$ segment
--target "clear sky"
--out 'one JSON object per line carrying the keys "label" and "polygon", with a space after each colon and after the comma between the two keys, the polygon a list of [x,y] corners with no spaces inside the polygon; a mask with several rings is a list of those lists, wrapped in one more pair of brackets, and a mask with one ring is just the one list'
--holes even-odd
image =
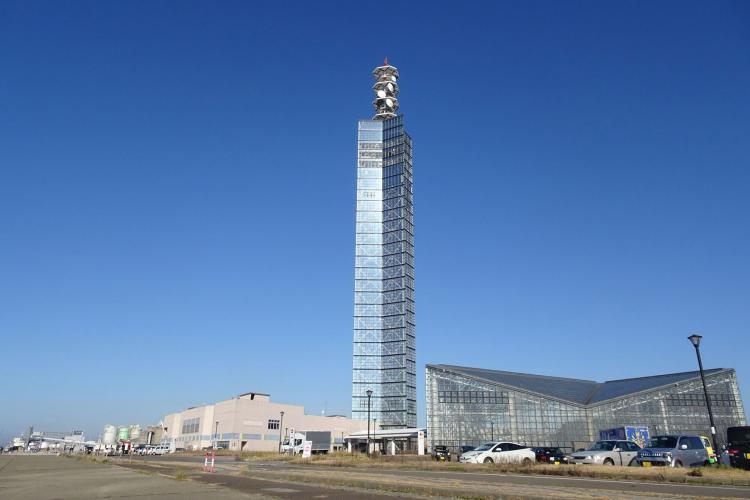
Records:
{"label": "clear sky", "polygon": [[48,430],[83,429],[95,439],[104,424],[155,423],[166,413],[250,391],[269,392],[276,401],[304,404],[309,412],[350,413],[356,152],[356,119],[371,117],[371,70],[387,57],[401,72],[401,108],[414,141],[417,337],[419,422],[424,423],[424,363],[442,363],[602,380],[697,369],[688,334],[700,332],[706,367],[736,367],[745,399],[750,400],[749,336],[750,308],[750,4],[746,2],[369,2],[7,1],[0,3],[0,389],[0,438],[5,439],[31,425]]}

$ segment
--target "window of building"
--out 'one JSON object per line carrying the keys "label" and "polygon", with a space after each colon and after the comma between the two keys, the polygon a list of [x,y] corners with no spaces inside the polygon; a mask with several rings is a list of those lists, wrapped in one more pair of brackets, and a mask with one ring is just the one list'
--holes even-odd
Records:
{"label": "window of building", "polygon": [[182,434],[191,434],[199,432],[200,422],[200,418],[193,418],[185,420],[182,424]]}
{"label": "window of building", "polygon": [[438,403],[458,403],[481,404],[489,404],[493,405],[502,404],[509,404],[509,397],[507,392],[481,391],[438,391]]}
{"label": "window of building", "polygon": [[267,428],[270,430],[278,430],[280,425],[280,421],[279,420],[275,420],[269,419]]}
{"label": "window of building", "polygon": [[[667,404],[673,406],[705,406],[706,404],[704,394],[695,394],[684,393],[671,395],[666,400]],[[709,394],[709,396],[712,406],[722,407],[735,406],[735,398],[730,394]]]}

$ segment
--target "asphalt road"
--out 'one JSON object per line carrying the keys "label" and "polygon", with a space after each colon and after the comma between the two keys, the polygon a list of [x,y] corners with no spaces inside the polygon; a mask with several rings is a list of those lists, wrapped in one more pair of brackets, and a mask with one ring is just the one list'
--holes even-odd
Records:
{"label": "asphalt road", "polygon": [[[336,467],[291,464],[283,461],[267,461],[263,462],[251,462],[248,467],[250,478],[283,478],[284,473],[309,475],[313,472],[323,479],[327,476],[341,479],[363,480],[378,483],[381,479],[401,478],[404,485],[418,482],[432,484],[439,488],[441,484],[448,485],[465,484],[474,487],[478,485],[487,493],[533,492],[543,497],[566,492],[574,496],[583,491],[596,492],[601,496],[624,498],[659,497],[688,498],[750,498],[750,487],[741,487],[631,481],[520,474],[495,474],[479,472],[421,471],[391,469]],[[149,457],[143,462],[154,464],[167,463],[193,465],[203,460],[201,456],[173,456]],[[220,474],[238,474],[246,465],[230,457],[217,457],[217,469]]]}
{"label": "asphalt road", "polygon": [[[389,497],[372,492],[325,486],[274,481],[235,475],[203,473],[200,467],[185,468],[164,466],[155,467],[159,459],[145,460],[135,459],[131,462],[126,458],[111,460],[111,464],[97,464],[71,458],[48,455],[35,454],[31,455],[0,455],[0,500],[82,500],[111,498],[136,500],[170,498],[185,500],[263,500],[283,498],[307,499],[312,498],[364,500],[382,500]],[[202,457],[179,457],[178,462],[194,464]],[[221,462],[235,465],[234,459],[221,457]],[[186,480],[175,480],[176,472],[184,474]]]}
{"label": "asphalt road", "polygon": [[4,500],[81,500],[111,498],[124,499],[165,498],[176,498],[188,500],[202,500],[208,498],[215,500],[240,500],[268,498],[267,496],[249,495],[215,485],[178,481],[155,474],[147,475],[123,468],[91,463],[50,455],[0,455],[0,498]]}
{"label": "asphalt road", "polygon": [[[47,456],[0,455],[0,498],[7,500],[25,499],[54,500],[108,498],[168,498],[233,500],[243,498],[333,498],[365,500],[380,500],[402,494],[387,493],[388,485],[415,485],[414,493],[425,494],[424,487],[431,488],[436,495],[465,495],[470,491],[476,496],[492,495],[498,498],[552,498],[627,499],[750,498],[750,488],[609,480],[534,475],[436,471],[412,471],[408,470],[297,465],[279,461],[242,463],[231,457],[217,457],[216,473],[202,472],[202,456],[139,457],[132,459],[109,459],[110,464],[95,464],[63,457]],[[175,480],[176,476],[190,480],[182,481]],[[334,485],[342,481],[348,486]]]}
{"label": "asphalt road", "polygon": [[[489,488],[501,490],[504,485],[535,486],[541,488],[571,488],[614,492],[632,495],[669,495],[685,498],[705,497],[720,498],[743,498],[750,499],[750,487],[739,487],[629,481],[521,474],[502,474],[438,471],[416,471],[385,469],[365,469],[367,474],[377,476],[402,477],[405,483],[412,479],[424,479],[465,481],[469,480],[474,483],[486,484]],[[313,470],[324,471],[333,471],[330,467],[303,466],[280,462],[252,465],[250,470],[257,469],[284,470],[302,472]],[[335,474],[340,475],[364,472],[362,468],[335,467]]]}

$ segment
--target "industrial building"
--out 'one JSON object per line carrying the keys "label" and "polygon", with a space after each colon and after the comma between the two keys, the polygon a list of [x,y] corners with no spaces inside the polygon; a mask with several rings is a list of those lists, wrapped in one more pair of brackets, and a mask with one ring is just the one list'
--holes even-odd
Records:
{"label": "industrial building", "polygon": [[151,445],[161,443],[164,437],[164,430],[162,426],[158,425],[149,425],[144,429],[139,425],[132,425],[116,426],[109,424],[104,426],[103,432],[100,438],[100,444],[105,448],[115,448],[124,444],[128,446]]}
{"label": "industrial building", "polygon": [[[669,433],[689,433],[710,436],[710,426],[700,373],[695,371],[600,382],[438,364],[426,366],[426,399],[427,429],[432,445],[445,445],[455,450],[464,445],[475,446],[492,440],[507,440],[530,446],[555,446],[571,451],[587,445],[597,438],[599,430],[626,425],[640,425],[649,427],[651,435]],[[728,426],[744,425],[746,420],[734,369],[719,368],[705,371],[707,388],[712,406],[717,434],[722,443]]]}
{"label": "industrial building", "polygon": [[360,421],[336,415],[329,416],[309,415],[305,413],[303,406],[272,402],[269,394],[249,392],[233,398],[211,404],[193,407],[164,417],[165,441],[169,443],[173,449],[202,449],[212,447],[234,450],[251,451],[278,451],[282,440],[292,432],[319,431],[331,431],[331,450],[345,449],[344,438],[351,433],[367,429],[367,421]]}
{"label": "industrial building", "polygon": [[35,431],[32,425],[25,434],[19,437],[14,437],[8,447],[8,449],[13,450],[19,449],[27,451],[61,451],[78,447],[83,448],[88,445],[93,446],[93,441],[86,441],[82,430],[75,430],[67,432],[49,431]]}

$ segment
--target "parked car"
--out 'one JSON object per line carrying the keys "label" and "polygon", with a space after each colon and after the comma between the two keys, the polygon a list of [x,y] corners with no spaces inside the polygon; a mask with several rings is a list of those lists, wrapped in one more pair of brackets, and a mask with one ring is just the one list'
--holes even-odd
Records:
{"label": "parked car", "polygon": [[708,465],[708,454],[700,437],[695,435],[660,435],[650,439],[648,446],[637,453],[637,460],[639,464],[646,467],[651,466],[669,466],[673,467],[694,466]]}
{"label": "parked car", "polygon": [[476,448],[473,446],[467,445],[463,445],[459,447],[459,455],[471,451],[472,451]]}
{"label": "parked car", "polygon": [[712,447],[711,443],[708,437],[700,435],[700,438],[707,452],[708,456],[708,460],[709,464],[713,464],[717,463],[718,459],[716,454]]}
{"label": "parked car", "polygon": [[153,450],[151,454],[156,455],[161,455],[169,453],[170,449],[170,446],[165,444],[161,444],[154,447],[153,446]]}
{"label": "parked car", "polygon": [[438,445],[433,448],[432,458],[437,461],[446,461],[451,462],[451,455],[449,450],[447,446],[442,445]]}
{"label": "parked car", "polygon": [[750,470],[750,426],[738,426],[727,428],[727,450],[731,466]]}
{"label": "parked car", "polygon": [[636,455],[641,448],[636,443],[624,440],[604,440],[596,442],[587,449],[581,452],[576,452],[571,455],[567,461],[571,464],[578,464],[634,466],[636,465]]}
{"label": "parked car", "polygon": [[568,463],[568,459],[565,454],[560,448],[554,447],[536,447],[531,449],[533,450],[536,456],[536,461],[542,463],[551,463],[555,464]]}
{"label": "parked car", "polygon": [[532,464],[535,460],[535,454],[529,447],[510,442],[497,442],[493,443],[488,443],[478,446],[473,450],[462,454],[459,458],[459,462],[464,463],[513,463]]}

